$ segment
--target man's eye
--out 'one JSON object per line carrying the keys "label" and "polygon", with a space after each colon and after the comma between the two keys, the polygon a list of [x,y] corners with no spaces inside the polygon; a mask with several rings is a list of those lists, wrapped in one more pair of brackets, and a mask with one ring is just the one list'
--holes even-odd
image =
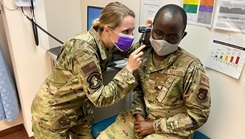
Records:
{"label": "man's eye", "polygon": [[178,40],[180,38],[176,35],[170,35],[169,38],[171,40]]}
{"label": "man's eye", "polygon": [[177,38],[173,35],[170,35],[169,38],[170,39],[174,39]]}
{"label": "man's eye", "polygon": [[162,36],[162,32],[161,31],[157,31],[157,34],[158,36]]}
{"label": "man's eye", "polygon": [[171,35],[168,37],[168,41],[173,44],[177,43],[180,39],[181,38],[177,35]]}
{"label": "man's eye", "polygon": [[156,31],[155,33],[156,37],[156,39],[162,39],[163,35],[164,34],[160,31]]}

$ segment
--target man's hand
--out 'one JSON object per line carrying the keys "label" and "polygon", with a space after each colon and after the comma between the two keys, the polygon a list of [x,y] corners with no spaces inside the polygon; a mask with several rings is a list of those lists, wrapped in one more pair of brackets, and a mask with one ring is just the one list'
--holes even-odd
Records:
{"label": "man's hand", "polygon": [[136,121],[145,121],[145,119],[141,114],[137,113],[136,113],[134,117],[135,117]]}
{"label": "man's hand", "polygon": [[149,120],[145,120],[147,121],[135,121],[134,124],[134,130],[137,134],[138,133],[139,136],[144,136],[142,137],[155,133],[155,131],[153,125],[153,121]]}

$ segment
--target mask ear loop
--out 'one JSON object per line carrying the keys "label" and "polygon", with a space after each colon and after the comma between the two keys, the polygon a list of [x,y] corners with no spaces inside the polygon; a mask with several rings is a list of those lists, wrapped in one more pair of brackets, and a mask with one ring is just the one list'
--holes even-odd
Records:
{"label": "mask ear loop", "polygon": [[119,36],[120,36],[118,33],[109,27],[108,27],[111,31]]}
{"label": "mask ear loop", "polygon": [[112,39],[109,35],[109,37],[110,39],[117,48],[121,51],[124,51],[120,49],[117,45]]}
{"label": "mask ear loop", "polygon": [[[109,37],[110,39],[117,48],[121,51],[123,51],[123,50],[119,48],[117,44],[116,45],[115,40],[114,42],[110,36]],[[110,30],[119,36],[119,34],[113,30],[109,27],[108,27]]]}

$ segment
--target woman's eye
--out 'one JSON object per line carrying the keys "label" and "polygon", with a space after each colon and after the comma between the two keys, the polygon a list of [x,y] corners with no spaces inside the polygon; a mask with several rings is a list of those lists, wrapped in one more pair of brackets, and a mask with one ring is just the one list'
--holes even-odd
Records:
{"label": "woman's eye", "polygon": [[121,33],[125,34],[130,35],[129,33],[131,33],[127,30],[126,30]]}

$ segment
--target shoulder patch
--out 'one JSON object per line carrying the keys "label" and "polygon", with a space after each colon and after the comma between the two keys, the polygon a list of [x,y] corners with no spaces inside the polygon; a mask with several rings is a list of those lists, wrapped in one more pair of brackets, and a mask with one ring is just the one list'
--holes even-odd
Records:
{"label": "shoulder patch", "polygon": [[208,96],[208,90],[203,88],[200,88],[199,91],[196,96],[196,100],[199,102],[206,102],[208,98],[207,94]]}
{"label": "shoulder patch", "polygon": [[97,69],[97,67],[94,61],[91,61],[91,62],[82,67],[81,70],[86,77],[89,73],[90,73],[96,69]]}
{"label": "shoulder patch", "polygon": [[202,84],[208,87],[209,87],[209,81],[208,77],[203,74],[201,76],[201,82],[200,80],[201,84]]}
{"label": "shoulder patch", "polygon": [[96,89],[100,87],[102,83],[102,81],[101,74],[98,72],[94,72],[88,76],[87,81],[89,83],[89,87],[92,89]]}

